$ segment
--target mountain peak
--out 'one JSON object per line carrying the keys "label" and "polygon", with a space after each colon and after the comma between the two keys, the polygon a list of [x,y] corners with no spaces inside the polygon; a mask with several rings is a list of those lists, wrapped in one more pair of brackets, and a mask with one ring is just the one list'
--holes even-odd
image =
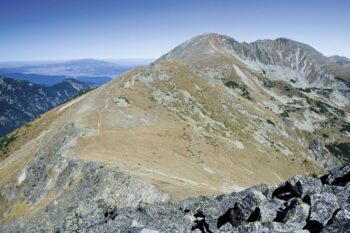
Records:
{"label": "mountain peak", "polygon": [[[350,67],[349,62],[343,59],[330,58],[326,57],[315,49],[306,44],[283,37],[272,40],[258,40],[250,43],[244,42],[239,42],[234,39],[227,36],[214,33],[205,33],[194,37],[178,46],[160,58],[159,60],[180,60],[193,65],[206,63],[207,66],[214,61],[220,60],[221,66],[232,66],[233,59],[241,65],[260,70],[266,69],[268,65],[278,66],[290,69],[296,73],[292,75],[299,78],[292,78],[300,81],[295,83],[301,87],[311,86],[328,87],[334,84],[334,78],[337,77],[344,80],[350,80]],[[284,75],[277,72],[277,75],[282,77]],[[216,63],[211,65],[217,65]]]}
{"label": "mountain peak", "polygon": [[159,60],[165,60],[170,59],[181,60],[190,62],[191,60],[194,61],[203,56],[212,55],[223,49],[222,42],[224,38],[230,38],[223,35],[218,34],[214,33],[205,33],[200,35],[193,37],[176,47],[168,53],[161,57]]}
{"label": "mountain peak", "polygon": [[213,40],[225,38],[227,38],[234,39],[232,38],[231,38],[223,34],[215,33],[205,33],[198,35],[191,38],[190,40],[201,40],[199,39]]}
{"label": "mountain peak", "polygon": [[115,64],[106,61],[94,59],[89,58],[85,58],[83,59],[79,59],[66,61],[64,64],[69,65],[76,65],[80,66],[82,65],[86,66],[88,65],[92,65],[96,66],[97,65],[102,66],[100,65],[107,66],[115,66]]}

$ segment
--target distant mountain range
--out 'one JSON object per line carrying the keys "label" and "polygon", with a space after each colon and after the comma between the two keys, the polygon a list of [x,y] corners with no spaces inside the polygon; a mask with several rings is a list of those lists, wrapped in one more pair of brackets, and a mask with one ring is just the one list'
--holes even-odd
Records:
{"label": "distant mountain range", "polygon": [[142,60],[131,61],[125,61],[120,65],[115,62],[110,62],[92,59],[81,59],[63,62],[47,63],[1,63],[0,68],[1,88],[0,107],[1,111],[0,118],[0,137],[6,133],[34,119],[43,113],[56,106],[72,98],[80,92],[103,84],[108,82],[121,73],[136,66],[139,64],[144,65],[146,61]]}
{"label": "distant mountain range", "polygon": [[337,56],[332,56],[329,58],[337,64],[345,68],[350,69],[350,59],[346,57],[342,56],[339,56],[335,55]]}
{"label": "distant mountain range", "polygon": [[[16,73],[12,73],[0,72],[0,75],[3,75],[7,77],[10,77],[17,80],[28,81],[36,84],[45,85],[47,86],[56,84],[63,81],[69,77],[62,75],[50,75],[36,74]],[[76,77],[74,78],[69,78],[82,82],[84,82],[97,85],[101,85],[110,81],[113,78],[107,77]]]}
{"label": "distant mountain range", "polygon": [[136,64],[130,65],[119,65],[115,63],[91,59],[81,59],[79,60],[73,60],[64,62],[60,62],[48,64],[37,64],[23,65],[12,67],[6,67],[0,68],[0,74],[2,75],[20,80],[26,80],[38,84],[51,85],[60,82],[67,78],[73,78],[82,82],[87,82],[102,85],[118,75],[136,66]]}
{"label": "distant mountain range", "polygon": [[54,107],[67,101],[81,93],[97,86],[94,84],[81,82],[74,79],[66,79],[50,86],[39,85],[26,81],[22,81],[4,77],[0,77],[0,137],[12,130],[36,118]]}

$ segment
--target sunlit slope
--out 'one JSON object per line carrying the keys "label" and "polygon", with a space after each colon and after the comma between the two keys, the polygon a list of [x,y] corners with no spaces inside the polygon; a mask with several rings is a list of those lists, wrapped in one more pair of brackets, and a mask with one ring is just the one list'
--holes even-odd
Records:
{"label": "sunlit slope", "polygon": [[[22,216],[45,216],[43,208],[55,208],[64,212],[66,207],[78,201],[77,197],[86,198],[94,203],[101,199],[113,204],[124,205],[134,205],[140,201],[152,202],[166,200],[171,196],[176,198],[227,193],[262,183],[275,184],[297,174],[320,174],[327,168],[337,165],[344,157],[337,155],[338,159],[331,155],[325,146],[349,143],[348,125],[350,120],[346,83],[331,78],[316,88],[314,78],[302,74],[296,69],[278,64],[268,64],[239,55],[236,50],[230,50],[222,41],[224,37],[210,34],[195,38],[175,49],[147,68],[139,68],[128,72],[106,84],[48,112],[38,119],[6,136],[1,142],[0,184],[1,190],[0,202],[2,219],[7,222]],[[298,80],[293,79],[295,74],[300,75]]]}

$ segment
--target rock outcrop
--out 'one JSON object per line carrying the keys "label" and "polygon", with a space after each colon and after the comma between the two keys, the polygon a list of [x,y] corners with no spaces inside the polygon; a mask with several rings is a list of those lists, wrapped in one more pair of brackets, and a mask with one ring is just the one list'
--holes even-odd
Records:
{"label": "rock outcrop", "polygon": [[[259,185],[237,193],[236,192],[211,198],[205,197],[192,198],[181,201],[170,200],[165,202],[159,199],[152,203],[145,202],[145,197],[137,199],[137,194],[141,197],[146,193],[141,189],[133,190],[135,196],[134,205],[125,206],[116,204],[110,201],[108,195],[104,198],[95,199],[99,185],[107,180],[111,181],[108,171],[87,163],[85,167],[87,181],[84,185],[88,186],[92,185],[96,186],[96,192],[84,193],[84,187],[79,187],[81,195],[75,197],[63,208],[58,202],[48,206],[34,218],[27,222],[16,223],[8,225],[4,224],[0,227],[1,232],[96,232],[140,232],[144,233],[171,232],[195,232],[199,233],[222,232],[252,233],[271,232],[308,232],[315,233],[348,232],[350,224],[350,164],[332,171],[328,174],[320,178],[297,176],[277,186]],[[114,175],[114,183],[121,179],[125,179],[121,175]],[[63,181],[59,184],[68,185]],[[30,197],[33,202],[36,197]],[[75,163],[73,167],[78,167]]]}
{"label": "rock outcrop", "polygon": [[311,142],[309,148],[312,152],[314,155],[314,157],[315,161],[316,161],[324,167],[331,169],[337,166],[337,161],[335,157],[326,149],[324,144],[322,141],[315,139]]}

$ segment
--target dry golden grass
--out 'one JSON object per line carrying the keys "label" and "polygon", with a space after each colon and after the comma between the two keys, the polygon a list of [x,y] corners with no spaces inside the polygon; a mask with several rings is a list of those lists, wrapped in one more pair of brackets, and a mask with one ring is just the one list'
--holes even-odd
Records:
{"label": "dry golden grass", "polygon": [[[116,167],[125,173],[153,183],[161,190],[178,198],[201,195],[211,195],[240,190],[261,183],[278,183],[296,174],[317,173],[321,171],[315,164],[299,156],[307,150],[292,139],[282,139],[277,135],[268,135],[272,140],[278,140],[292,148],[295,156],[285,155],[272,146],[260,145],[253,137],[254,130],[249,127],[251,123],[247,116],[227,103],[227,113],[223,111],[222,103],[223,93],[227,92],[227,88],[223,84],[211,86],[205,78],[199,78],[191,72],[186,64],[178,61],[164,61],[149,69],[142,68],[126,73],[121,77],[85,95],[81,98],[56,108],[35,121],[28,127],[24,127],[18,130],[21,136],[12,146],[11,150],[16,152],[1,163],[0,187],[19,175],[19,171],[33,158],[40,143],[46,143],[40,135],[45,133],[45,140],[51,143],[58,139],[51,136],[66,124],[71,124],[83,131],[67,148],[62,148],[62,155],[76,157],[85,160],[101,162]],[[255,102],[250,101],[242,97],[232,95],[232,103],[241,105],[247,113],[262,118],[273,119],[276,125],[283,125],[282,121],[271,112]],[[185,97],[178,94],[180,90],[188,93],[195,102],[203,106],[204,116],[214,122],[221,122],[221,127],[214,128],[206,123],[206,119],[194,112],[192,104],[185,103]],[[154,72],[159,68],[171,78],[167,82],[156,79],[151,82],[150,87],[134,78],[141,73],[151,73],[150,78],[154,76]],[[178,101],[169,106],[164,106],[153,99],[151,93],[157,89],[165,93],[177,93]],[[130,104],[126,107],[117,105],[114,99],[124,97]],[[231,142],[239,139],[244,148],[238,148]],[[298,132],[286,129],[293,138],[300,136]],[[253,97],[267,98],[261,94]],[[185,115],[194,122],[183,119]],[[132,84],[125,88],[127,80]],[[231,132],[228,137],[224,132]]]}
{"label": "dry golden grass", "polygon": [[[185,64],[176,61],[162,62],[162,67],[171,77],[171,81],[153,81],[152,86],[165,92],[171,92],[172,88],[169,82],[173,83],[180,90],[185,90],[202,103],[214,119],[221,122],[228,122],[227,126],[237,138],[243,141],[245,148],[241,150],[236,148],[225,138],[218,136],[206,139],[192,128],[187,123],[180,120],[177,114],[165,107],[161,106],[149,97],[152,92],[136,81],[130,89],[122,87],[121,83],[131,78],[134,74],[128,75],[107,85],[93,101],[99,110],[92,109],[85,112],[84,117],[79,119],[80,123],[93,128],[99,126],[99,134],[79,138],[74,149],[74,154],[85,160],[97,161],[116,166],[126,173],[154,183],[160,189],[179,198],[201,195],[210,195],[237,190],[261,183],[277,183],[297,174],[319,172],[318,168],[310,162],[306,162],[298,156],[286,156],[272,148],[263,153],[258,150],[255,142],[250,135],[241,131],[242,125],[247,124],[246,119],[239,117],[238,124],[229,120],[226,115],[222,113],[222,108],[218,101],[225,87],[223,85],[214,88],[208,85],[207,81],[199,79],[190,72]],[[238,101],[250,112],[255,112],[258,107],[264,116],[280,121],[271,112],[241,97]],[[120,107],[113,103],[113,97],[123,96],[130,102],[130,107]],[[306,150],[294,142],[293,148],[296,152]],[[199,93],[194,86],[202,87],[203,92]],[[183,107],[180,102],[179,108]]]}

